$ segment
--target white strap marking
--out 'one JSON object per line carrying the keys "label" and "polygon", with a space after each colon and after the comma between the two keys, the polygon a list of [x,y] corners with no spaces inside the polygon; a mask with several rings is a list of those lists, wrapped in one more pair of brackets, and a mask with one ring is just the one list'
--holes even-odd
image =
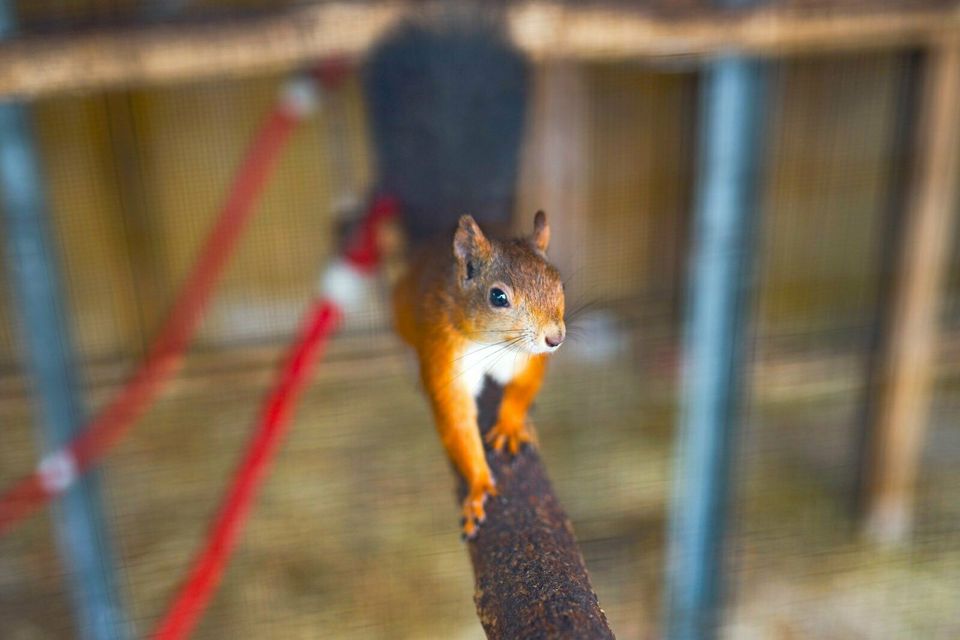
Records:
{"label": "white strap marking", "polygon": [[41,484],[46,492],[52,494],[59,494],[71,486],[76,480],[78,476],[77,462],[71,451],[64,449],[47,455],[42,458],[38,466],[38,472]]}

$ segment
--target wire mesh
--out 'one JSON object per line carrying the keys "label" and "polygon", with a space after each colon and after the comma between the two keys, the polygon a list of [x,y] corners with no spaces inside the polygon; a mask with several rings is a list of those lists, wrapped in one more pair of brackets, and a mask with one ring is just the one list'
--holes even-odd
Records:
{"label": "wire mesh", "polygon": [[[960,635],[955,609],[960,543],[956,367],[943,355],[922,467],[913,540],[902,550],[880,550],[857,539],[851,505],[867,363],[889,269],[883,260],[899,153],[916,160],[896,139],[904,104],[912,100],[910,53],[786,59],[775,62],[751,340],[750,385],[738,455],[724,638],[946,638]],[[577,533],[600,600],[619,638],[651,638],[661,627],[665,523],[677,406],[682,308],[696,139],[697,71],[684,62],[663,66],[623,62],[583,64],[586,210],[572,213],[576,269],[567,274],[570,305],[589,302],[572,342],[559,352],[535,410],[543,456]],[[453,483],[418,385],[414,365],[391,333],[385,285],[380,298],[336,339],[308,393],[224,583],[195,637],[482,638],[473,609],[470,565],[458,538]],[[336,201],[345,194],[362,198],[375,179],[361,86],[354,77],[336,97],[340,108],[324,110],[296,133],[217,294],[183,372],[107,463],[103,481],[129,616],[141,636],[157,621],[200,540],[270,382],[273,366],[314,288],[318,269],[336,248]],[[260,118],[268,110],[283,78],[277,75],[39,100],[34,109],[78,358],[89,406],[100,406],[142,354],[182,282]],[[40,515],[0,542],[0,619],[6,638],[72,637],[75,632],[47,515]],[[3,265],[0,277],[0,478],[5,485],[34,467],[34,415]],[[122,19],[179,3],[63,2],[20,3],[26,28],[71,28],[88,21]],[[954,246],[950,282],[944,294],[942,347],[950,355],[960,317],[960,253]],[[229,4],[187,2],[184,16]],[[522,198],[515,217],[527,225],[529,198]],[[544,114],[535,106],[528,115],[528,132]],[[266,3],[231,3],[234,12]]]}

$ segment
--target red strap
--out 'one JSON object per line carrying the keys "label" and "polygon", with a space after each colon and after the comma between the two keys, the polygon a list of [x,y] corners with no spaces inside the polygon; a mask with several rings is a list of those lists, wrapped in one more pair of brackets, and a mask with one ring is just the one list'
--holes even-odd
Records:
{"label": "red strap", "polygon": [[190,574],[154,635],[157,640],[175,640],[187,637],[198,621],[220,581],[228,560],[240,534],[266,470],[278,447],[289,423],[292,410],[327,339],[339,322],[339,311],[329,302],[317,302],[309,312],[300,341],[294,347],[274,389],[264,405],[262,417],[244,458],[234,475],[234,479],[216,520],[210,531],[204,549],[194,560]]}

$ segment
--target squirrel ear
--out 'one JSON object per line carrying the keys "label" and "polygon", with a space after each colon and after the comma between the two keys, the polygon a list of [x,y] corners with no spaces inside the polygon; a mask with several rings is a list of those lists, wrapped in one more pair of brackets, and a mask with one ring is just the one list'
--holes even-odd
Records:
{"label": "squirrel ear", "polygon": [[541,252],[546,253],[550,239],[550,228],[546,218],[544,211],[540,210],[535,214],[534,223],[534,229],[531,240],[535,247]]}
{"label": "squirrel ear", "polygon": [[459,220],[459,224],[454,236],[453,247],[454,254],[457,259],[461,271],[462,279],[466,280],[472,278],[474,269],[482,262],[489,258],[491,251],[491,245],[471,215],[463,215]]}

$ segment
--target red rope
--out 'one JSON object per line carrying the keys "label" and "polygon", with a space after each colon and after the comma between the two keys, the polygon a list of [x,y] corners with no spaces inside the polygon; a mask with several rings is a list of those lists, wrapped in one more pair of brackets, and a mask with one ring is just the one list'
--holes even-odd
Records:
{"label": "red rope", "polygon": [[203,550],[194,560],[190,574],[154,635],[155,640],[175,640],[187,637],[199,619],[220,581],[230,555],[236,543],[266,469],[286,431],[292,410],[327,339],[339,322],[339,310],[330,302],[317,302],[309,312],[300,341],[294,347],[274,389],[266,401],[260,422],[243,460],[234,475],[234,480]]}
{"label": "red rope", "polygon": [[[234,479],[215,522],[210,529],[204,549],[194,560],[188,577],[154,635],[155,640],[178,640],[188,637],[200,618],[219,584],[268,466],[286,430],[292,410],[326,341],[341,320],[341,311],[334,301],[315,302],[306,319],[301,339],[292,349],[286,365],[280,372],[277,383],[265,403],[259,424],[242,462],[234,474]],[[347,246],[343,259],[356,274],[370,273],[381,261],[377,235],[381,225],[398,214],[398,203],[389,195],[375,198]]]}
{"label": "red rope", "polygon": [[283,100],[271,113],[258,134],[233,182],[230,195],[163,329],[140,368],[119,393],[59,456],[70,464],[69,477],[62,483],[52,482],[39,470],[19,481],[0,498],[0,535],[69,486],[71,480],[92,466],[121,439],[154,398],[160,386],[176,368],[199,323],[214,286],[254,210],[254,205],[278,159],[279,154],[302,115]]}
{"label": "red rope", "polygon": [[385,222],[399,215],[399,203],[395,197],[381,194],[375,198],[365,216],[353,234],[344,251],[344,258],[349,263],[360,273],[370,273],[379,265],[381,258],[381,249],[377,236]]}

